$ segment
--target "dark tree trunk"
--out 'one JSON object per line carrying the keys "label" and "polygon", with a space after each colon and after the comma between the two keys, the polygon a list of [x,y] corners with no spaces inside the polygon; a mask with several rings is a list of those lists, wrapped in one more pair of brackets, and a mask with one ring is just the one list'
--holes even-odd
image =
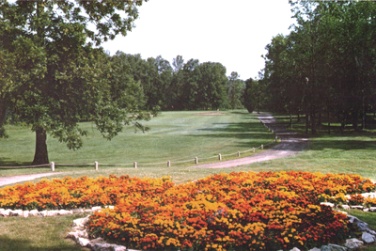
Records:
{"label": "dark tree trunk", "polygon": [[352,116],[352,126],[354,130],[354,131],[358,131],[359,130],[358,123],[358,119],[359,115],[358,110],[354,110],[356,111],[353,111]]}
{"label": "dark tree trunk", "polygon": [[312,112],[311,113],[311,117],[310,115],[311,121],[311,134],[314,135],[315,135],[317,131],[316,126],[317,126],[316,121],[316,115],[314,111]]}
{"label": "dark tree trunk", "polygon": [[36,132],[36,143],[34,159],[32,164],[35,165],[44,164],[48,164],[49,162],[47,146],[47,141],[46,143],[47,138],[47,134],[45,129],[40,127],[38,127],[35,132]]}
{"label": "dark tree trunk", "polygon": [[[0,124],[2,125],[4,123],[6,114],[6,105],[4,101],[0,100]],[[1,100],[1,96],[0,98]]]}
{"label": "dark tree trunk", "polygon": [[6,109],[5,102],[4,102],[0,100],[0,138],[2,137],[6,137],[4,126],[6,114]]}

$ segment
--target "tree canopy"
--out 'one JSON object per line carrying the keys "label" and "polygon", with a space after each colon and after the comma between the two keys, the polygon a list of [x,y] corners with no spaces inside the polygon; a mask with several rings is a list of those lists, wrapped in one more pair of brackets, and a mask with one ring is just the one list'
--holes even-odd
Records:
{"label": "tree canopy", "polygon": [[342,124],[342,130],[346,124],[351,123],[356,131],[360,121],[364,128],[366,112],[375,111],[376,87],[375,81],[376,77],[376,3],[371,1],[290,1],[296,22],[290,34],[286,36],[277,35],[266,48],[267,52],[265,59],[265,75],[263,81],[267,89],[268,96],[268,107],[273,110],[291,113],[304,113],[306,117],[306,128],[314,134],[317,126],[321,123],[320,118],[322,113],[327,113],[328,121],[331,122],[330,115]]}
{"label": "tree canopy", "polygon": [[[82,145],[81,136],[86,134],[79,127],[79,122],[84,118],[94,120],[98,128],[107,139],[111,139],[120,130],[124,123],[128,124],[133,120],[142,119],[142,113],[137,108],[138,101],[127,98],[125,90],[130,89],[137,94],[137,84],[131,78],[127,83],[127,87],[122,92],[114,94],[114,87],[117,83],[111,76],[114,67],[100,48],[94,48],[103,42],[114,38],[119,34],[124,35],[131,30],[133,21],[138,17],[137,7],[142,4],[143,0],[131,1],[82,1],[76,0],[62,1],[56,0],[22,1],[9,2],[2,0],[0,6],[0,63],[7,67],[0,67],[2,78],[0,84],[0,124],[2,128],[6,113],[10,111],[14,119],[30,125],[32,129],[36,134],[36,149],[33,164],[43,164],[49,162],[46,140],[47,132],[61,141],[67,143],[68,148],[77,149]],[[125,100],[127,110],[124,110]]]}

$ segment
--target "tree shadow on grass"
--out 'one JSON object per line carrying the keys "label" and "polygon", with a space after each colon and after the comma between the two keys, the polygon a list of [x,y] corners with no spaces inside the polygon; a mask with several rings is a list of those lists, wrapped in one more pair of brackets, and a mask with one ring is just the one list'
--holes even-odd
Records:
{"label": "tree shadow on grass", "polygon": [[[239,147],[249,146],[250,145],[267,143],[274,139],[274,135],[265,128],[260,126],[258,122],[242,122],[238,123],[219,123],[213,124],[213,127],[200,129],[199,130],[207,133],[195,135],[199,137],[224,138],[232,138],[239,139]],[[329,139],[322,139],[310,136],[312,139],[310,150],[316,150],[318,151],[328,149],[345,150],[376,150],[376,132],[359,132],[353,133],[337,134],[331,135]],[[289,130],[285,127],[289,124],[283,123],[273,123],[273,128],[276,127],[281,129],[282,133],[288,133],[282,138],[303,138],[307,136],[303,134],[300,135],[295,133],[288,135]],[[362,140],[358,137],[367,137],[372,140]],[[249,139],[248,143],[246,139]]]}
{"label": "tree shadow on grass", "polygon": [[9,238],[6,236],[0,236],[0,250],[3,251],[76,251],[89,250],[87,249],[83,249],[77,245],[73,243],[73,240],[71,246],[58,247],[54,246],[42,247],[35,247],[31,241],[27,239],[23,239],[19,238],[15,239]]}
{"label": "tree shadow on grass", "polygon": [[274,139],[273,134],[263,127],[260,127],[260,124],[257,122],[241,122],[239,123],[215,123],[211,128],[206,128],[198,129],[201,133],[193,136],[201,137],[218,138],[238,139],[240,147],[248,146],[256,144],[260,144],[269,142]]}
{"label": "tree shadow on grass", "polygon": [[20,166],[29,165],[32,163],[28,162],[22,162],[13,160],[9,158],[4,157],[0,157],[0,166]]}
{"label": "tree shadow on grass", "polygon": [[319,151],[327,149],[337,149],[346,151],[347,150],[376,150],[376,140],[374,141],[368,141],[353,139],[354,140],[349,139],[343,140],[339,138],[333,138],[333,140],[316,140],[312,145],[311,150],[315,150]]}

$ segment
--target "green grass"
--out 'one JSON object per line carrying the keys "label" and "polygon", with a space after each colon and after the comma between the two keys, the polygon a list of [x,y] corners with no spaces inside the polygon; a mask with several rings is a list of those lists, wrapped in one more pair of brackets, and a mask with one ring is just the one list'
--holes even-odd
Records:
{"label": "green grass", "polygon": [[[306,135],[309,139],[309,144],[307,150],[292,158],[276,160],[259,164],[251,165],[257,170],[267,169],[276,170],[290,170],[317,171],[327,173],[356,173],[376,181],[376,157],[375,153],[376,147],[376,130],[369,130],[362,132],[354,132],[350,130],[343,134],[338,131],[334,131],[330,134],[327,133],[325,128],[321,128],[317,136]],[[293,129],[304,127],[304,118],[302,118],[300,123],[297,123],[294,117]],[[289,119],[288,117],[279,115],[277,120],[287,123]]]}
{"label": "green grass", "polygon": [[[371,213],[365,212],[358,210],[350,210],[346,212],[356,217],[365,222],[367,222],[368,226],[372,229],[376,229],[376,215],[375,213]],[[370,245],[364,247],[363,251],[375,251],[376,249],[376,245]]]}
{"label": "green grass", "polygon": [[[144,123],[152,129],[144,133],[139,131],[135,133],[134,128],[127,128],[111,141],[106,141],[95,129],[93,123],[82,123],[81,127],[88,132],[88,136],[84,138],[84,146],[76,151],[69,150],[55,139],[48,137],[49,159],[57,164],[64,164],[73,165],[94,163],[96,161],[103,165],[132,166],[135,161],[140,165],[165,166],[168,160],[173,162],[192,161],[195,157],[204,158],[209,158],[219,154],[228,154],[248,150],[253,147],[258,147],[262,144],[270,143],[273,139],[273,135],[265,130],[258,121],[256,116],[252,116],[244,110],[239,111],[217,112],[163,112],[157,117]],[[4,149],[0,156],[0,165],[26,165],[32,161],[34,152],[34,135],[28,128],[17,126],[6,126],[10,138],[0,140],[0,149]]]}
{"label": "green grass", "polygon": [[[65,146],[49,138],[50,159],[59,162],[87,163],[97,160],[101,163],[111,164],[141,162],[138,169],[122,166],[101,166],[98,172],[94,170],[94,165],[90,167],[57,167],[56,171],[64,172],[56,177],[70,176],[74,177],[85,176],[107,176],[111,174],[144,177],[153,177],[170,176],[174,182],[181,183],[196,180],[214,173],[240,171],[267,171],[296,170],[313,172],[336,173],[356,173],[376,181],[376,158],[375,154],[376,146],[376,130],[357,133],[349,132],[342,134],[333,132],[329,135],[323,130],[319,136],[309,138],[310,142],[306,150],[294,157],[280,159],[233,168],[221,169],[194,169],[193,164],[177,165],[167,168],[165,164],[159,166],[158,162],[165,163],[168,159],[174,161],[192,158],[199,156],[209,157],[220,153],[225,154],[249,149],[271,141],[273,137],[258,121],[256,115],[250,115],[243,111],[228,111],[215,115],[203,114],[203,112],[170,112],[164,113],[148,122],[152,130],[144,134],[139,132],[135,134],[133,129],[128,129],[123,133],[109,142],[104,141],[89,123],[82,124],[89,130],[89,135],[84,142],[84,146],[81,150],[74,152],[67,150]],[[59,218],[31,218],[27,219],[15,218],[7,218],[0,221],[0,250],[79,250],[73,242],[61,239],[68,230],[72,220],[71,216]],[[34,136],[29,129],[15,126],[7,128],[10,136],[7,140],[0,139],[0,165],[9,164],[26,164],[32,159],[34,147]],[[0,169],[0,176],[4,176],[48,171],[50,169]],[[375,216],[369,213],[364,215],[366,222],[370,221],[370,227],[375,228]],[[48,241],[39,247],[44,241],[34,235],[33,232],[46,233]],[[369,246],[365,250],[376,250],[375,246]],[[143,165],[143,163],[157,163],[156,165]],[[46,225],[52,225],[50,230],[46,230]],[[293,128],[299,128],[300,124],[294,124]]]}
{"label": "green grass", "polygon": [[83,249],[76,245],[74,241],[65,238],[66,234],[71,230],[72,221],[77,218],[84,217],[81,215],[71,215],[69,216],[47,217],[36,217],[24,218],[18,217],[2,218],[0,224],[0,250],[5,251],[16,251],[73,251],[86,250],[88,249]]}

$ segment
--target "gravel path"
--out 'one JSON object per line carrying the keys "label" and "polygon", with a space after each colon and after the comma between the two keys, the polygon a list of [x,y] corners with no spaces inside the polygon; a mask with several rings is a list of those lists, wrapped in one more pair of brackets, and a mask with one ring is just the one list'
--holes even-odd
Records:
{"label": "gravel path", "polygon": [[290,157],[295,155],[301,151],[306,147],[308,143],[308,139],[301,137],[296,133],[288,130],[284,125],[276,123],[275,119],[268,113],[261,113],[258,117],[260,121],[273,131],[277,137],[281,139],[281,143],[280,143],[273,147],[248,157],[226,161],[219,162],[215,163],[205,164],[194,166],[197,168],[229,168],[233,167],[246,165],[259,162],[267,161],[275,159]]}
{"label": "gravel path", "polygon": [[[295,155],[301,151],[305,148],[308,142],[306,138],[299,137],[297,134],[286,129],[283,125],[276,123],[275,119],[271,115],[267,113],[261,113],[258,117],[260,121],[272,130],[273,130],[277,137],[281,138],[281,142],[275,146],[269,149],[263,151],[257,154],[247,157],[232,160],[193,166],[196,168],[229,168],[239,166],[276,159],[289,157]],[[23,175],[8,177],[0,177],[0,187],[5,186],[11,184],[22,182],[50,176],[60,174],[59,172],[50,172],[46,173],[27,175]]]}

